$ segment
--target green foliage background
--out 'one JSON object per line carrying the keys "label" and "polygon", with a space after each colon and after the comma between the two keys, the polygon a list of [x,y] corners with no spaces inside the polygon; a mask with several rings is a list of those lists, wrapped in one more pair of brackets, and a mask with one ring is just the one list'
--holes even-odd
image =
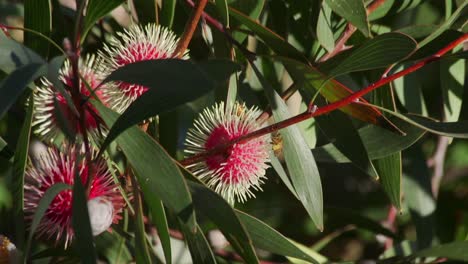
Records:
{"label": "green foliage background", "polygon": [[[113,32],[120,31],[131,23],[160,23],[181,35],[192,11],[189,1],[162,0],[158,1],[89,0],[85,17],[56,0],[36,0],[14,1],[0,0],[0,24],[25,28],[29,31],[9,30],[11,37],[0,33],[0,233],[9,236],[26,258],[35,263],[95,263],[97,259],[110,263],[168,263],[257,263],[263,261],[301,263],[371,260],[386,262],[430,262],[439,257],[468,262],[468,180],[468,94],[466,90],[466,43],[458,46],[441,59],[372,92],[364,98],[381,109],[382,114],[367,104],[354,103],[335,111],[281,130],[282,154],[272,158],[272,168],[267,171],[268,180],[256,197],[234,208],[174,161],[183,159],[183,144],[187,130],[198,113],[204,108],[222,100],[231,103],[237,99],[265,109],[271,104],[274,121],[278,122],[305,111],[310,101],[320,107],[345,97],[379,80],[384,73],[388,76],[432,55],[456,39],[467,35],[468,2],[452,0],[387,0],[381,1],[345,0],[210,0],[204,11],[222,24],[224,33],[217,30],[209,20],[202,19],[190,43],[190,61],[168,60],[134,64],[113,73],[108,79],[140,83],[157,89],[161,93],[150,93],[120,116],[94,100],[93,103],[111,131],[101,154],[114,158],[112,151],[121,150],[132,167],[144,199],[134,199],[114,231],[92,238],[86,214],[75,213],[76,243],[66,251],[35,239],[29,223],[22,221],[23,180],[29,146],[38,139],[30,134],[32,109],[25,104],[40,76],[56,76],[64,57],[46,38],[61,46],[65,37],[73,40],[77,22],[82,18],[81,41],[83,55],[100,50]],[[86,212],[83,185],[69,186],[57,185],[46,197],[51,200],[60,190],[71,188],[75,191],[73,212]],[[342,36],[351,26],[356,28],[345,44],[349,48],[328,59],[329,54],[340,48]],[[150,125],[149,133],[145,133],[135,125],[151,116],[158,116]],[[229,242],[228,246],[216,247],[212,235],[220,231]],[[278,96],[287,89],[300,91],[286,103]],[[380,6],[368,15],[365,10],[377,2]],[[48,200],[44,198],[37,211],[47,209]],[[256,55],[252,65],[247,49]],[[111,13],[116,7],[122,8],[122,14]]]}

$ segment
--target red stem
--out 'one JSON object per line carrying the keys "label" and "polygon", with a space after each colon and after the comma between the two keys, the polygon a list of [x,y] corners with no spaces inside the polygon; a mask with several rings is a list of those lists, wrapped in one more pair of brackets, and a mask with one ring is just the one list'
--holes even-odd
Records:
{"label": "red stem", "polygon": [[207,3],[207,0],[199,0],[198,4],[192,14],[192,16],[186,26],[182,37],[179,42],[178,46],[174,52],[174,54],[177,54],[179,58],[182,57],[190,42],[197,26],[204,9]]}
{"label": "red stem", "polygon": [[189,165],[201,161],[206,157],[214,154],[223,152],[228,147],[238,143],[242,143],[254,138],[262,136],[279,130],[303,121],[313,117],[319,116],[330,112],[353,103],[359,103],[359,99],[372,91],[401,77],[409,74],[432,62],[440,59],[442,55],[443,55],[454,48],[458,45],[468,40],[468,33],[460,37],[443,48],[433,55],[417,63],[406,69],[384,78],[383,78],[361,90],[354,93],[349,96],[342,99],[319,108],[314,111],[310,110],[293,117],[255,131],[238,138],[218,147],[214,148],[210,150],[193,156],[179,162],[183,165]]}

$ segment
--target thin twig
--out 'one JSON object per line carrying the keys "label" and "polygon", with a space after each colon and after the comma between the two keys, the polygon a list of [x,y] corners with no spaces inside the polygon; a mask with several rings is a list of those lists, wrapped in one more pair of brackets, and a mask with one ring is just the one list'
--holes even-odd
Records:
{"label": "thin twig", "polygon": [[199,0],[198,4],[192,13],[191,17],[186,25],[184,32],[182,36],[174,53],[175,54],[180,58],[182,57],[190,42],[192,38],[204,9],[207,3],[207,0]]}

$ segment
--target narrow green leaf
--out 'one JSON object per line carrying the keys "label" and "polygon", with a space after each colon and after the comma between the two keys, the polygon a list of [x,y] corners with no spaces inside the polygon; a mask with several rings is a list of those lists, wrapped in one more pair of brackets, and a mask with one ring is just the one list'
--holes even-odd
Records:
{"label": "narrow green leaf", "polygon": [[101,254],[107,259],[109,263],[129,263],[134,259],[125,243],[125,238],[116,232],[105,232],[95,238],[96,242],[96,250]]}
{"label": "narrow green leaf", "polygon": [[153,0],[140,0],[138,1],[134,1],[133,4],[136,11],[138,22],[139,24],[144,25],[148,24],[149,23],[157,23],[158,20],[157,20],[156,16],[158,15],[157,10],[157,1]]}
{"label": "narrow green leaf", "polygon": [[238,210],[235,211],[237,215],[247,230],[252,239],[255,246],[262,249],[279,255],[292,257],[308,261],[311,263],[318,263],[315,259],[304,252],[297,247],[281,234],[263,222],[256,218]]}
{"label": "narrow green leaf", "polygon": [[215,259],[214,255],[208,242],[200,227],[197,224],[197,228],[195,232],[192,232],[182,223],[179,225],[189,248],[193,263],[200,263],[213,264],[217,263]]}
{"label": "narrow green leaf", "polygon": [[401,28],[396,31],[407,35],[415,39],[420,39],[429,35],[435,31],[439,27],[436,25],[421,25],[415,24],[417,25],[412,25],[402,28]]}
{"label": "narrow green leaf", "polygon": [[154,203],[155,207],[152,208],[151,212],[152,220],[156,227],[158,232],[158,236],[161,242],[166,262],[166,263],[170,264],[172,261],[171,245],[170,240],[169,229],[165,211],[163,204],[160,200]]}
{"label": "narrow green leaf", "polygon": [[215,0],[216,5],[219,14],[222,19],[222,23],[225,27],[229,28],[229,13],[227,0]]}
{"label": "narrow green leaf", "polygon": [[381,159],[375,160],[373,163],[380,176],[379,180],[384,190],[387,194],[389,198],[391,203],[399,210],[401,209],[401,202],[402,194],[401,190],[402,186],[401,183],[402,173],[401,152],[397,152]]}
{"label": "narrow green leaf", "polygon": [[353,163],[357,167],[366,172],[375,179],[380,178],[372,163],[368,155],[364,144],[359,134],[353,124],[351,119],[343,113],[335,111],[326,115],[319,116],[316,119],[320,128],[324,133],[333,143],[333,145]]}
{"label": "narrow green leaf", "polygon": [[350,72],[370,70],[373,69],[382,68],[393,64],[406,58],[414,52],[417,46],[417,44],[415,40],[408,36],[397,32],[393,32],[380,35],[366,42],[361,46],[352,52],[336,67],[329,72],[329,76],[336,76],[345,74]]}
{"label": "narrow green leaf", "polygon": [[[131,127],[117,138],[117,142],[135,171],[139,183],[145,200],[151,211],[158,209],[160,200],[179,217],[191,227],[195,228],[195,221],[191,197],[184,179],[180,171],[171,158],[157,142],[137,127]],[[99,102],[93,101],[93,103],[106,123],[108,127],[112,127],[118,117],[116,113],[104,106]]]}
{"label": "narrow green leaf", "polygon": [[[451,27],[454,22],[458,19],[460,15],[462,15],[465,8],[468,4],[467,0],[460,5],[450,17],[450,18],[445,21],[441,26],[430,35],[420,42],[419,41],[419,46],[420,48],[426,45],[439,36]],[[465,13],[466,15],[466,10]]]}
{"label": "narrow green leaf", "polygon": [[370,32],[368,20],[366,12],[366,9],[362,0],[324,0],[330,7],[334,12],[345,19],[352,24],[363,33],[366,37],[370,37]]}
{"label": "narrow green leaf", "polygon": [[244,260],[247,263],[258,263],[258,260],[252,245],[252,241],[244,227],[236,215],[232,207],[219,195],[210,189],[200,184],[193,182],[189,182],[195,208],[204,215],[208,217],[220,230],[224,235],[231,245]]}
{"label": "narrow green leaf", "polygon": [[171,28],[173,23],[175,12],[176,2],[178,1],[174,0],[164,0],[166,1],[162,1],[162,5],[161,10],[159,16],[159,20],[160,24],[169,28]]}
{"label": "narrow green leaf", "polygon": [[146,239],[145,227],[143,217],[144,219],[142,200],[141,202],[141,197],[137,193],[138,197],[134,197],[135,201],[135,212],[136,216],[135,223],[135,253],[136,263],[143,263],[148,264],[152,263]]}
{"label": "narrow green leaf", "polygon": [[[24,175],[27,163],[31,129],[31,125],[33,113],[33,103],[29,103],[18,140],[13,161],[13,177],[12,181],[13,191],[12,189],[13,197],[13,207],[15,211],[16,243],[17,248],[23,248],[24,246],[25,229],[24,222],[24,214],[23,210],[24,206]],[[32,92],[29,98],[29,102],[33,102],[34,95]]]}
{"label": "narrow green leaf", "polygon": [[334,49],[335,45],[334,37],[332,29],[331,20],[331,12],[332,12],[331,8],[327,5],[325,1],[323,1],[322,4],[319,15],[317,23],[317,28],[316,30],[317,34],[317,38],[320,44],[329,52],[330,52]]}
{"label": "narrow green leaf", "polygon": [[83,36],[82,41],[84,41],[86,36],[91,28],[92,28],[97,21],[117,7],[122,4],[125,0],[108,0],[104,1],[98,0],[89,0],[87,6],[87,11],[84,21],[83,32]]}
{"label": "narrow green leaf", "polygon": [[269,29],[258,23],[244,14],[230,7],[230,14],[233,18],[241,23],[257,34],[262,41],[273,50],[276,54],[287,57],[292,58],[305,63],[308,63],[308,61],[304,55],[291,45],[287,41],[277,34]]}
{"label": "narrow green leaf", "polygon": [[326,207],[325,212],[328,217],[345,224],[353,224],[360,228],[370,231],[376,234],[381,234],[394,239],[398,239],[398,236],[390,230],[384,227],[379,223],[352,210],[347,208]]}
{"label": "narrow green leaf", "polygon": [[466,65],[465,61],[461,60],[453,61],[445,60],[440,61],[440,86],[442,91],[442,95],[444,103],[445,120],[449,122],[457,122],[459,117],[462,105],[462,98],[464,91],[464,86],[466,74]]}
{"label": "narrow green leaf", "polygon": [[278,175],[289,190],[296,198],[298,198],[297,194],[283,166],[277,157],[272,153],[270,155],[270,162],[273,168],[277,173]]}
{"label": "narrow green leaf", "polygon": [[74,239],[74,244],[81,260],[82,263],[96,263],[97,258],[91,227],[85,191],[81,178],[79,174],[78,169],[76,169],[74,182],[73,186],[72,205],[72,224],[75,238]]}
{"label": "narrow green leaf", "polygon": [[8,74],[21,67],[32,64],[44,64],[47,62],[36,53],[25,46],[9,38],[2,32],[0,32],[0,47],[2,48],[2,52],[0,52],[0,69]]}
{"label": "narrow green leaf", "polygon": [[34,81],[34,80],[47,73],[47,65],[34,63],[29,65],[23,66],[14,71],[6,77],[0,82],[0,94],[2,95],[0,98],[0,119],[23,92],[26,89],[27,85]]}
{"label": "narrow green leaf", "polygon": [[416,229],[417,243],[419,249],[427,248],[433,244],[436,235],[435,230],[435,217],[436,203],[432,193],[431,179],[431,175],[426,163],[426,159],[419,144],[413,146],[403,153],[405,160],[403,170],[403,181],[404,201],[409,209],[412,219]]}
{"label": "narrow green leaf", "polygon": [[[319,230],[323,230],[323,199],[321,182],[319,172],[314,158],[302,133],[297,125],[293,125],[279,131],[283,140],[283,151],[287,167],[291,177],[292,183],[296,191],[298,197],[313,221]],[[291,117],[287,107],[283,100],[263,77],[256,67],[252,65],[254,71],[265,90],[269,102],[272,107],[273,116],[276,122],[282,121]]]}
{"label": "narrow green leaf", "polygon": [[[401,150],[388,156],[372,161],[380,177],[379,179],[382,187],[390,199],[390,202],[399,210],[401,209],[402,187],[402,167]],[[390,109],[396,109],[395,105],[394,96],[391,84],[382,87],[373,93],[377,104]],[[387,139],[385,139],[386,145],[388,145]]]}
{"label": "narrow green leaf", "polygon": [[[315,94],[318,89],[322,96],[330,102],[334,102],[344,98],[352,94],[353,92],[338,81],[329,78],[315,68],[311,66],[289,58],[283,57],[275,57],[278,61],[282,62],[293,79],[294,81],[304,85],[302,89],[311,94]],[[378,110],[366,104],[357,104],[353,103],[339,109],[340,110],[356,118],[366,122],[379,125],[394,130],[394,125],[384,118]],[[363,101],[365,99],[359,99]]]}
{"label": "narrow green leaf", "polygon": [[376,9],[368,15],[368,20],[370,21],[377,20],[377,19],[385,17],[390,10],[392,9],[393,5],[395,2],[395,0],[386,0]]}
{"label": "narrow green leaf", "polygon": [[170,59],[164,60],[153,60],[143,61],[127,65],[113,72],[105,81],[121,81],[143,85],[150,89],[129,106],[129,107],[119,118],[110,130],[108,135],[102,146],[104,150],[117,136],[128,128],[146,119],[157,115],[184,103],[191,101],[197,98],[211,90],[217,85],[217,81],[225,78],[229,78],[230,74],[238,70],[238,65],[228,60],[215,60],[197,64],[186,60]]}
{"label": "narrow green leaf", "polygon": [[[265,0],[238,0],[234,1],[229,1],[229,13],[231,16],[233,12],[243,13],[242,14],[252,20],[258,20],[265,4]],[[247,34],[242,32],[233,32],[233,36],[237,41],[241,43],[247,38]],[[238,26],[242,29],[246,29],[249,27],[240,21],[232,21],[231,19],[230,23],[231,29]]]}
{"label": "narrow green leaf", "polygon": [[[393,118],[392,121],[406,134],[405,136],[399,135],[382,128],[372,125],[366,126],[358,130],[360,136],[369,156],[372,160],[379,159],[403,150],[412,145],[423,136],[425,132],[421,129],[403,121]],[[331,143],[330,143],[320,147],[312,149],[312,152],[317,161],[324,162],[334,162],[347,163],[351,161],[344,155]],[[383,146],[382,142],[386,142]]]}
{"label": "narrow green leaf", "polygon": [[63,191],[71,188],[70,186],[64,183],[57,183],[52,186],[45,192],[38,205],[34,214],[29,231],[28,239],[26,244],[26,248],[24,252],[25,260],[26,261],[29,255],[29,251],[31,246],[33,236],[36,230],[48,208],[51,203],[58,194]]}
{"label": "narrow green leaf", "polygon": [[435,134],[449,137],[460,138],[468,138],[468,121],[448,122],[439,122],[422,116],[409,114],[402,114],[377,106],[373,106],[383,111],[387,112],[411,124],[427,131]]}
{"label": "narrow green leaf", "polygon": [[414,256],[421,257],[430,257],[447,258],[451,260],[468,261],[468,251],[466,250],[468,247],[468,241],[459,241],[446,244],[438,245],[431,248],[420,251],[415,253]]}
{"label": "narrow green leaf", "polygon": [[[24,0],[24,27],[35,31],[41,33],[47,37],[50,33],[52,24],[51,13],[51,7],[50,0]],[[47,40],[34,34],[30,32],[24,31],[24,44],[28,47],[35,51],[43,57],[47,57],[49,44]]]}

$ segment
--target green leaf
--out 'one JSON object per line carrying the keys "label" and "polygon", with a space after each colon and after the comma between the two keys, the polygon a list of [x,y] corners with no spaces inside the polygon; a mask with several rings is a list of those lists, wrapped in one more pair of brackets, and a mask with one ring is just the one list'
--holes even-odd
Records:
{"label": "green leaf", "polygon": [[443,136],[458,138],[468,138],[468,121],[448,122],[440,122],[421,116],[409,114],[402,114],[377,106],[373,106],[383,111],[387,112],[413,125],[432,133]]}
{"label": "green leaf", "polygon": [[194,205],[197,211],[209,218],[220,230],[224,235],[231,245],[244,260],[247,263],[258,263],[257,257],[253,248],[251,239],[246,230],[236,215],[232,207],[219,195],[210,189],[200,184],[193,182],[189,182],[189,184],[192,194]]}
{"label": "green leaf", "polygon": [[462,105],[462,98],[464,91],[464,86],[466,74],[466,65],[465,61],[461,60],[453,61],[445,60],[440,61],[440,87],[441,87],[444,104],[445,121],[452,122],[456,122],[459,118]]}
{"label": "green leaf", "polygon": [[468,4],[467,0],[460,5],[450,17],[450,18],[445,21],[441,26],[430,35],[420,42],[419,41],[419,46],[420,48],[431,42],[433,40],[449,29],[452,25],[458,18],[461,14],[462,15],[465,8]]}
{"label": "green leaf", "polygon": [[[160,200],[179,217],[191,227],[195,229],[195,221],[191,197],[184,179],[180,171],[171,158],[157,142],[137,127],[131,127],[117,138],[117,142],[129,161],[136,173],[137,179],[143,193],[143,196],[151,211],[156,211],[159,206]],[[112,126],[119,115],[98,102],[93,101],[93,103],[106,123],[108,127]]]}
{"label": "green leaf", "polygon": [[157,115],[184,103],[191,101],[197,98],[211,90],[217,85],[217,81],[229,78],[230,74],[238,70],[238,65],[228,60],[214,60],[203,63],[196,64],[190,61],[174,59],[168,59],[164,60],[153,60],[143,61],[127,65],[116,70],[107,77],[105,81],[123,81],[129,83],[139,84],[149,88],[149,90],[132,103],[124,113],[119,118],[110,130],[108,135],[102,146],[104,150],[117,136],[128,128],[146,119]]}
{"label": "green leaf", "polygon": [[[152,263],[146,239],[145,227],[143,217],[144,219],[143,207],[140,195],[139,195],[137,191],[137,197],[134,197],[135,201],[135,212],[136,216],[135,223],[135,258],[137,263],[143,263],[147,264]],[[131,181],[134,182],[136,181]]]}
{"label": "green leaf", "polygon": [[362,32],[366,37],[370,37],[370,32],[368,20],[366,12],[366,9],[362,0],[325,0],[325,1],[335,13],[344,18]]}
{"label": "green leaf", "polygon": [[304,55],[291,45],[284,39],[278,35],[274,32],[253,20],[244,14],[234,9],[230,8],[230,15],[236,20],[247,27],[251,30],[268,46],[277,54],[283,56],[295,59],[304,63],[308,63],[308,61]]}
{"label": "green leaf", "polygon": [[215,0],[215,3],[219,14],[222,19],[221,23],[226,27],[229,28],[229,12],[227,0]]}
{"label": "green leaf", "polygon": [[247,230],[252,239],[255,246],[262,249],[279,255],[292,257],[308,261],[312,263],[318,263],[315,259],[304,252],[297,247],[281,234],[263,222],[256,218],[238,210],[235,211],[237,215]]}
{"label": "green leaf", "polygon": [[335,111],[328,114],[317,117],[316,119],[320,128],[328,138],[332,141],[334,146],[352,162],[357,167],[376,179],[379,177],[368,155],[364,144],[359,134],[353,124],[351,119],[343,113]]}
{"label": "green leaf", "polygon": [[132,261],[133,257],[125,244],[125,238],[118,234],[118,232],[105,232],[95,238],[96,242],[96,250],[101,254],[107,259],[109,263],[128,263]]}
{"label": "green leaf", "polygon": [[0,31],[0,47],[2,48],[2,52],[0,52],[0,69],[8,74],[12,72],[18,68],[32,64],[44,64],[47,62],[33,51],[17,42],[9,38]]}
{"label": "green leaf", "polygon": [[36,230],[48,208],[51,203],[58,194],[63,191],[71,188],[70,186],[64,183],[56,183],[49,188],[44,194],[39,203],[34,214],[29,231],[28,239],[26,244],[26,248],[24,252],[25,260],[27,260],[27,256],[29,256],[29,252],[31,245],[33,236]]}
{"label": "green leaf", "polygon": [[43,75],[47,74],[47,65],[35,63],[23,66],[14,71],[6,77],[0,82],[0,94],[2,95],[0,98],[0,119],[4,115],[9,108],[14,104],[17,99],[23,92],[28,85],[36,79]]}
{"label": "green leaf", "polygon": [[173,23],[175,11],[176,4],[177,0],[164,0],[166,1],[162,1],[161,12],[160,10],[159,16],[159,20],[160,24],[169,28],[171,28]]}
{"label": "green leaf", "polygon": [[398,236],[390,230],[384,227],[379,223],[356,212],[350,209],[346,208],[326,207],[325,212],[327,216],[335,221],[338,221],[342,223],[349,224],[353,224],[360,228],[370,231],[376,234],[381,234],[394,239],[398,239]]}
{"label": "green leaf", "polygon": [[92,28],[97,21],[110,12],[116,8],[124,2],[124,0],[108,0],[104,1],[98,0],[89,0],[87,6],[86,15],[84,18],[83,34],[82,41],[84,41],[86,36],[91,28]]}
{"label": "green leaf", "polygon": [[420,145],[415,145],[402,154],[405,159],[403,171],[403,181],[404,201],[410,211],[411,217],[414,223],[416,230],[418,248],[421,249],[431,246],[435,238],[435,217],[436,203],[432,193],[431,179],[431,175],[426,163],[426,159]]}
{"label": "green leaf", "polygon": [[[401,151],[399,151],[390,155],[373,161],[373,163],[380,177],[379,179],[382,187],[390,199],[390,202],[399,210],[401,210],[402,186],[401,187],[402,177],[402,166]],[[374,92],[375,102],[384,107],[391,109],[395,109],[395,102],[392,84],[382,87]],[[386,138],[384,142],[388,142]]]}
{"label": "green leaf", "polygon": [[468,241],[459,241],[435,246],[431,248],[420,251],[414,254],[414,256],[421,257],[430,257],[447,258],[451,260],[468,261],[468,251],[466,250],[468,247]]}
{"label": "green leaf", "polygon": [[325,1],[322,4],[318,18],[316,32],[317,30],[317,39],[322,46],[329,52],[333,51],[335,44],[334,36],[333,34],[331,22],[331,12],[332,12],[331,8],[327,5]]}
{"label": "green leaf", "polygon": [[82,183],[82,180],[78,171],[78,168],[76,168],[74,183],[73,187],[72,204],[72,223],[74,234],[74,244],[81,260],[82,263],[96,263],[97,258],[91,227],[88,208],[87,203],[87,198],[85,193],[85,189]]}
{"label": "green leaf", "polygon": [[391,203],[399,210],[401,209],[401,200],[402,196],[401,187],[402,168],[401,157],[401,152],[396,152],[386,157],[376,160],[373,162],[376,169],[380,176],[379,180],[384,190],[387,194],[389,198]]}
{"label": "green leaf", "polygon": [[336,76],[345,74],[350,72],[370,70],[373,69],[382,68],[388,66],[404,59],[414,52],[417,46],[417,44],[415,40],[403,34],[394,32],[379,35],[366,42],[361,46],[352,52],[336,67],[329,72],[329,76]]}
{"label": "green leaf", "polygon": [[[250,19],[254,20],[258,20],[265,4],[265,0],[236,0],[229,3],[229,13],[231,16],[233,12],[243,13],[242,14]],[[237,41],[241,43],[247,38],[247,34],[240,32],[233,32],[233,36]],[[242,29],[246,29],[249,27],[240,21],[230,21],[231,26],[232,28],[238,26]],[[239,24],[235,22],[240,22]]]}
{"label": "green leaf", "polygon": [[200,263],[213,264],[217,263],[215,259],[214,255],[208,242],[200,227],[197,224],[197,228],[195,232],[192,232],[182,223],[179,225],[189,248],[193,263]]}
{"label": "green leaf", "polygon": [[[32,117],[33,115],[33,103],[29,103],[16,147],[13,163],[13,177],[12,181],[13,191],[12,189],[13,197],[13,207],[15,210],[16,244],[17,248],[23,248],[25,234],[24,223],[24,214],[23,210],[24,206],[24,178],[27,162],[30,138]],[[32,92],[29,98],[29,102],[33,102],[34,95]]]}
{"label": "green leaf", "polygon": [[145,25],[149,23],[157,23],[156,15],[158,14],[157,11],[157,2],[154,0],[142,0],[138,1],[134,1],[133,4],[136,11],[138,24]]}
{"label": "green leaf", "polygon": [[378,7],[368,15],[368,20],[370,21],[377,20],[377,19],[385,17],[392,8],[392,7],[395,2],[395,0],[386,0]]}
{"label": "green leaf", "polygon": [[298,198],[297,194],[283,166],[277,157],[272,153],[270,153],[270,161],[271,165],[283,182],[291,193],[297,198]]}
{"label": "green leaf", "polygon": [[[51,4],[49,0],[25,0],[24,3],[24,27],[28,29],[33,30],[46,36],[50,34],[52,24],[51,13]],[[41,37],[34,34],[30,32],[24,31],[24,44],[28,47],[35,51],[43,57],[47,57],[49,45],[48,41]]]}
{"label": "green leaf", "polygon": [[[321,182],[319,172],[314,158],[302,133],[297,125],[293,125],[279,131],[283,140],[283,151],[287,167],[295,190],[299,199],[315,224],[319,230],[323,230],[323,199]],[[269,102],[272,107],[273,116],[276,122],[282,121],[291,117],[287,107],[283,100],[270,85],[261,74],[255,66],[251,64],[253,69],[264,89]]]}
{"label": "green leaf", "polygon": [[[382,128],[372,125],[365,126],[358,131],[369,156],[372,160],[379,159],[398,152],[407,148],[412,145],[423,136],[425,131],[406,122],[393,118],[392,120],[406,135],[404,136],[394,133]],[[344,155],[331,143],[317,148],[311,149],[317,161],[324,162],[334,162],[347,163],[351,161]],[[382,142],[386,142],[383,146]]]}
{"label": "green leaf", "polygon": [[[311,94],[315,94],[317,90],[320,90],[321,95],[326,98],[330,102],[334,102],[344,98],[352,94],[353,92],[338,81],[329,78],[312,66],[302,63],[298,61],[283,57],[276,57],[274,58],[282,62],[293,79],[294,81],[304,85],[302,89]],[[386,127],[393,128],[394,126],[389,121],[382,117],[381,113],[373,107],[363,104],[357,104],[353,103],[339,109],[340,110],[356,118],[369,123],[376,124]]]}
{"label": "green leaf", "polygon": [[165,211],[163,204],[159,199],[159,203],[157,202],[154,203],[155,207],[152,208],[151,212],[152,220],[156,227],[158,232],[158,236],[161,242],[166,262],[170,264],[172,260],[171,246],[170,241],[169,229]]}
{"label": "green leaf", "polygon": [[437,25],[411,25],[406,27],[398,29],[397,32],[399,32],[407,35],[415,39],[419,39],[427,36],[434,32],[438,27]]}

